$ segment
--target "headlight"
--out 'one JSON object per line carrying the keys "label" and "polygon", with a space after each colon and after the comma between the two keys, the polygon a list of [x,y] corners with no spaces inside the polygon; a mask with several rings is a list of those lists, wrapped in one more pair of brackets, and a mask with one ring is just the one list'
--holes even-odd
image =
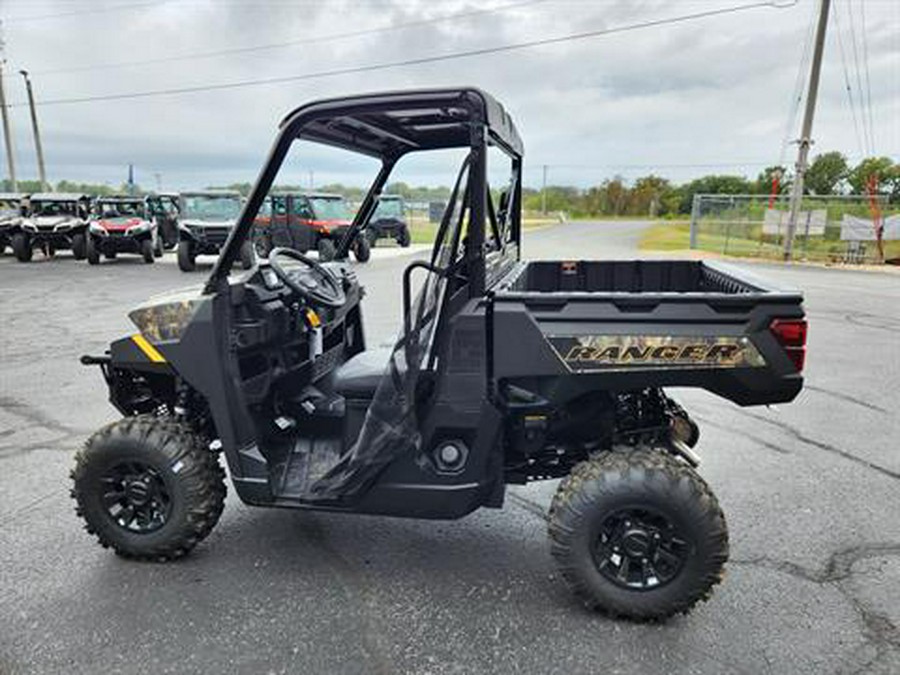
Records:
{"label": "headlight", "polygon": [[150,229],[150,224],[147,222],[143,222],[128,229],[128,233],[132,235],[142,234]]}
{"label": "headlight", "polygon": [[22,225],[23,229],[25,229],[31,231],[36,231],[37,227],[36,226],[33,222],[24,222]]}
{"label": "headlight", "polygon": [[89,229],[91,233],[101,236],[108,236],[108,232],[97,222],[91,222],[89,225]]}

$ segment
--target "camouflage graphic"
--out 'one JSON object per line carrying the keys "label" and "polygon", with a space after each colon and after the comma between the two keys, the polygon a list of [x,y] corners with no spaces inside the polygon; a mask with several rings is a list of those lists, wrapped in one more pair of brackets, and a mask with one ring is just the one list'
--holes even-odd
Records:
{"label": "camouflage graphic", "polygon": [[129,314],[129,318],[137,326],[141,333],[150,343],[157,344],[161,342],[180,339],[180,338],[202,300],[196,298],[155,304],[137,308]]}
{"label": "camouflage graphic", "polygon": [[575,372],[583,372],[617,370],[630,370],[644,368],[732,368],[765,366],[765,361],[751,341],[744,337],[614,335],[598,336],[550,336],[549,341],[556,353],[569,369]]}

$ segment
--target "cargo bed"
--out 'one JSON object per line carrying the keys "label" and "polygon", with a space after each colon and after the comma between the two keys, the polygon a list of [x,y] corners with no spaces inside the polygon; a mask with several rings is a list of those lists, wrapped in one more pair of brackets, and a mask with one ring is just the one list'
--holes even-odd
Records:
{"label": "cargo bed", "polygon": [[[515,383],[520,380],[574,374],[587,388],[623,391],[662,386],[701,387],[745,406],[790,401],[801,390],[805,325],[800,292],[774,287],[735,267],[702,261],[614,261],[520,262],[496,283],[489,307],[490,378]],[[802,329],[802,342],[784,331]]]}

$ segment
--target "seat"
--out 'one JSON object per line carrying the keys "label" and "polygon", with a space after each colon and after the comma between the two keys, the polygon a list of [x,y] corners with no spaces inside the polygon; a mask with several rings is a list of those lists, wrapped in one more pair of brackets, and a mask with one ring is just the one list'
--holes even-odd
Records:
{"label": "seat", "polygon": [[346,398],[357,399],[372,399],[384,373],[393,348],[387,346],[366,350],[352,357],[338,368],[334,373],[333,379],[334,391]]}

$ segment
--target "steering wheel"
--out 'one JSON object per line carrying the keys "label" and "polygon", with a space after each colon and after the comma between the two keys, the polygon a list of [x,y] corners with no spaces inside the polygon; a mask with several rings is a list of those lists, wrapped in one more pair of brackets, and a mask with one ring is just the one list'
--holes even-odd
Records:
{"label": "steering wheel", "polygon": [[[278,277],[293,291],[308,300],[313,304],[335,308],[339,308],[345,304],[346,298],[341,282],[319,263],[294,249],[282,247],[276,247],[270,251],[268,258],[269,265]],[[285,270],[279,262],[279,258],[287,258],[303,264],[309,269],[305,272],[292,274]]]}

